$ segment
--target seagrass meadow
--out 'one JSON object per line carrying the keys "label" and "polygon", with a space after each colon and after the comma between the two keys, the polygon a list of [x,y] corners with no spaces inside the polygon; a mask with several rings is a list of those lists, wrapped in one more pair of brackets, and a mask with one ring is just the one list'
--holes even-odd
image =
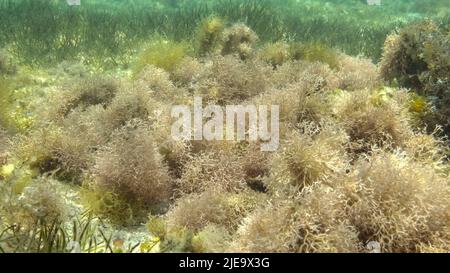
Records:
{"label": "seagrass meadow", "polygon": [[[85,0],[76,1],[56,0],[0,0],[0,253],[22,252],[121,253],[193,252],[291,253],[330,252],[382,252],[407,253],[450,252],[450,15],[448,0],[386,0],[376,1],[354,0]],[[201,97],[204,105],[232,105],[279,106],[279,149],[271,152],[260,151],[260,141],[175,140],[172,136],[172,106],[178,105],[194,106],[194,97]]]}

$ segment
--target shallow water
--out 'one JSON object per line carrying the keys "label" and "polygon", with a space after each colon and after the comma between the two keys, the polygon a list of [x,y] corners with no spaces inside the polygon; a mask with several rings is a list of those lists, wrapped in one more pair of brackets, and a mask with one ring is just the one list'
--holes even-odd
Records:
{"label": "shallow water", "polygon": [[450,252],[450,246],[450,151],[450,7],[447,0],[335,0],[36,0],[0,0],[0,252],[384,252]]}
{"label": "shallow water", "polygon": [[0,47],[9,46],[22,61],[40,64],[53,63],[68,59],[84,57],[88,59],[109,58],[108,62],[123,64],[128,62],[126,55],[136,50],[136,46],[157,33],[176,40],[191,38],[197,24],[204,18],[212,14],[226,18],[230,22],[244,22],[257,32],[262,41],[275,41],[281,38],[300,41],[317,41],[342,50],[353,55],[362,54],[376,61],[380,58],[382,45],[387,34],[406,23],[428,17],[441,21],[448,21],[449,8],[445,0],[417,1],[398,0],[381,1],[381,5],[368,5],[366,1],[350,0],[335,1],[313,0],[302,1],[288,0],[241,1],[237,0],[198,0],[194,1],[118,0],[113,1],[87,0],[79,1],[80,5],[70,5],[65,0],[1,0],[1,14]]}

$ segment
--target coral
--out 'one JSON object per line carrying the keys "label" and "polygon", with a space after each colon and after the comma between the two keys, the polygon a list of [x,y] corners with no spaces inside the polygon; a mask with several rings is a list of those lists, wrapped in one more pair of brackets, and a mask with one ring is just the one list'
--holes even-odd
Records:
{"label": "coral", "polygon": [[250,28],[243,24],[236,24],[224,30],[222,45],[222,55],[236,54],[243,60],[248,59],[253,53],[253,48],[258,39],[258,37]]}
{"label": "coral", "polygon": [[197,46],[196,51],[198,55],[203,56],[214,52],[220,45],[222,38],[224,27],[224,23],[222,19],[216,16],[210,16],[201,22],[197,31]]}
{"label": "coral", "polygon": [[145,50],[141,54],[136,61],[133,66],[133,75],[139,75],[147,65],[153,65],[157,67],[165,70],[169,72],[173,71],[186,56],[188,52],[188,45],[182,42],[180,43],[175,42],[161,39],[156,39],[146,46]]}

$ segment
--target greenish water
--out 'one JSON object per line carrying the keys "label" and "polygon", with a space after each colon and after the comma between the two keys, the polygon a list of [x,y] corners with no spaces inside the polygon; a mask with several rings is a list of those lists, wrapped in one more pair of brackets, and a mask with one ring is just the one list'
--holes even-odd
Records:
{"label": "greenish water", "polygon": [[0,48],[7,48],[23,63],[43,65],[53,64],[70,59],[81,59],[88,63],[103,65],[127,65],[140,44],[157,34],[175,40],[188,40],[192,38],[198,24],[202,19],[212,14],[225,18],[229,23],[243,22],[253,29],[260,38],[260,42],[275,41],[282,39],[300,41],[310,41],[319,42],[353,55],[362,54],[376,61],[380,58],[382,46],[386,36],[393,30],[410,22],[430,17],[439,22],[445,23],[449,21],[449,8],[445,0],[414,1],[400,0],[381,0],[381,6],[368,6],[365,0],[339,0],[334,1],[316,0],[301,1],[297,0],[162,0],[81,0],[79,6],[69,6],[66,0],[0,0]]}
{"label": "greenish water", "polygon": [[[178,0],[80,0],[80,5],[69,5],[67,0],[0,0],[0,252],[258,252],[450,252],[450,144],[450,8],[447,0],[381,0],[381,5],[370,5],[364,0]],[[228,105],[278,106],[270,109],[271,117],[278,116],[276,134],[277,150],[265,153],[259,149],[263,140],[227,141],[193,139],[181,141],[173,136],[174,106],[196,107],[199,96],[203,104],[226,109]],[[205,116],[208,123],[214,118]]]}

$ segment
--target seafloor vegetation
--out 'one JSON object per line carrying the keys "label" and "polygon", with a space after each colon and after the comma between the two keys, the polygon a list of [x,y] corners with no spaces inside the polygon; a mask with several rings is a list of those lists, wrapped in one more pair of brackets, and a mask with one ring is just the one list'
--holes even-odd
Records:
{"label": "seafloor vegetation", "polygon": [[[450,252],[450,173],[448,136],[450,132],[450,37],[447,1],[391,1],[380,7],[368,7],[361,1],[283,1],[283,5],[276,1],[125,1],[83,1],[80,7],[70,7],[58,1],[0,0],[0,125],[0,252],[378,252]],[[192,104],[194,96],[202,96],[204,104],[280,105],[280,149],[274,153],[261,152],[259,143],[222,141],[176,141],[171,138],[171,105]]]}
{"label": "seafloor vegetation", "polygon": [[180,41],[192,38],[195,34],[197,25],[205,18],[215,15],[225,19],[229,22],[243,22],[257,33],[262,42],[275,42],[281,39],[299,41],[318,42],[336,47],[351,55],[361,54],[378,61],[381,55],[381,50],[385,37],[395,28],[427,17],[445,22],[450,22],[448,0],[411,1],[407,0],[384,0],[382,7],[368,7],[363,0],[220,0],[82,0],[82,6],[72,7],[65,4],[65,0],[0,0],[0,47],[7,47],[17,60],[25,61],[27,64],[54,65],[66,60],[75,58],[91,65],[106,67],[126,66],[136,54],[136,45],[145,44],[156,34],[160,34],[171,40]]}

